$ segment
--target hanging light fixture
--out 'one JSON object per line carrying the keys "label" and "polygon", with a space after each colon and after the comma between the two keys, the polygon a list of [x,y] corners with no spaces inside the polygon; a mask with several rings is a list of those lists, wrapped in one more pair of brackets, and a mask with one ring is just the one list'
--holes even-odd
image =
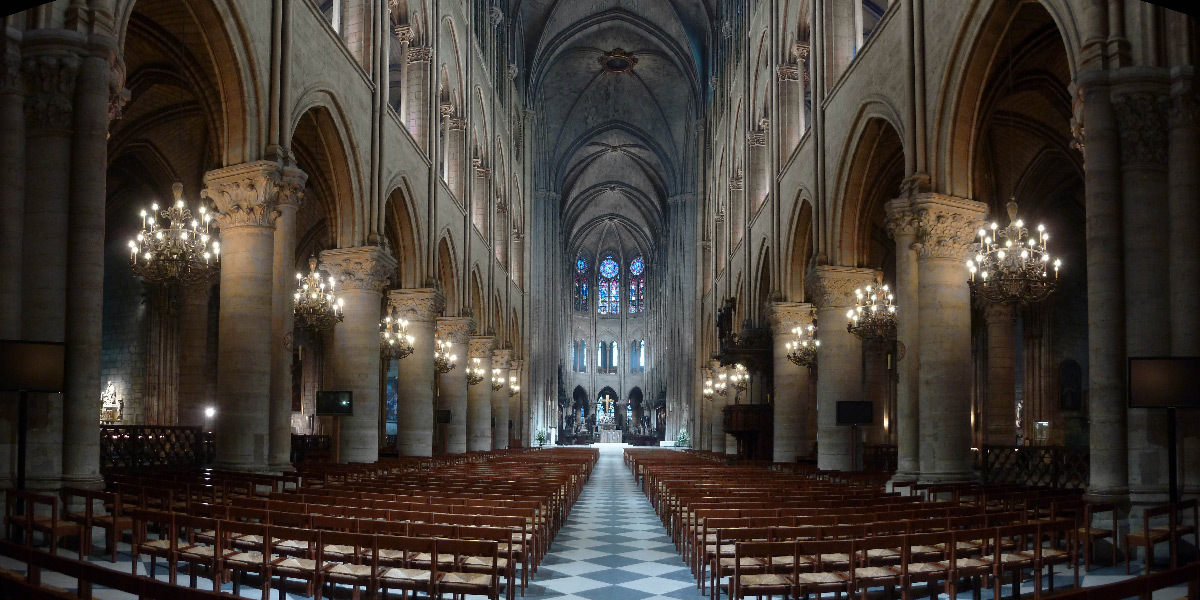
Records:
{"label": "hanging light fixture", "polygon": [[337,297],[334,291],[334,279],[332,275],[327,281],[322,279],[318,267],[318,260],[313,256],[309,261],[310,272],[306,275],[297,272],[298,287],[294,295],[294,311],[296,325],[313,333],[317,333],[331,329],[336,324],[344,319],[343,309],[344,299]]}
{"label": "hanging light fixture", "polygon": [[491,386],[493,391],[499,391],[504,387],[506,380],[499,367],[492,370],[492,377]]}
{"label": "hanging light fixture", "polygon": [[185,285],[210,282],[216,275],[219,267],[220,247],[219,241],[210,231],[212,215],[202,203],[198,208],[198,218],[194,218],[183,197],[183,184],[176,181],[172,186],[174,204],[162,210],[157,203],[152,203],[150,211],[141,210],[142,228],[135,238],[129,241],[131,267],[135,274],[148,283],[172,285]]}
{"label": "hanging light fixture", "polygon": [[435,340],[434,368],[437,373],[447,373],[457,367],[456,362],[457,358],[455,354],[451,354],[452,346],[450,342],[443,340]]}
{"label": "hanging light fixture", "polygon": [[797,340],[785,344],[787,351],[787,358],[793,363],[799,366],[815,369],[817,365],[817,352],[820,342],[815,337],[816,327],[812,323],[805,327],[797,327],[792,330]]}
{"label": "hanging light fixture", "polygon": [[509,395],[510,397],[514,396],[519,393],[520,389],[516,376],[509,376]]}
{"label": "hanging light fixture", "polygon": [[747,389],[749,376],[746,367],[740,363],[736,363],[733,368],[734,372],[729,377],[730,385],[739,393]]}
{"label": "hanging light fixture", "polygon": [[713,387],[717,395],[724,397],[728,395],[728,385],[729,377],[727,373],[721,372],[718,376],[717,380]]}
{"label": "hanging light fixture", "polygon": [[476,385],[484,381],[485,377],[485,370],[481,367],[481,358],[471,358],[471,366],[467,368],[467,380],[469,385]]}
{"label": "hanging light fixture", "polygon": [[714,383],[711,379],[706,379],[704,383],[704,387],[702,392],[706,399],[710,399],[715,394]]}
{"label": "hanging light fixture", "polygon": [[[1036,235],[1031,235],[1017,215],[1018,206],[1015,199],[1010,199],[1006,206],[1009,219],[1009,225],[1001,230],[994,221],[989,229],[981,228],[974,254],[966,263],[970,276],[970,286],[974,292],[990,303],[1013,303],[1028,304],[1040,302],[1048,297],[1056,287],[1061,259],[1054,259],[1053,264],[1048,249],[1049,234],[1044,225],[1038,225]],[[1051,265],[1054,270],[1054,277],[1048,276]]]}
{"label": "hanging light fixture", "polygon": [[848,321],[847,330],[864,341],[878,340],[891,341],[896,340],[896,308],[893,295],[888,286],[882,283],[882,271],[876,271],[876,284],[855,290],[856,306],[847,312]]}
{"label": "hanging light fixture", "polygon": [[388,314],[381,323],[380,342],[381,355],[384,360],[403,359],[414,353],[414,336],[407,333],[408,321],[394,317],[394,306],[388,305]]}

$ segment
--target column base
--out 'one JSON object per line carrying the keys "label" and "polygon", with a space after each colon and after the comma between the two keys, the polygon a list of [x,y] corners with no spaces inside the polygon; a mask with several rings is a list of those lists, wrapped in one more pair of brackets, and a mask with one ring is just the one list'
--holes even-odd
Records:
{"label": "column base", "polygon": [[923,484],[950,483],[973,481],[978,481],[979,475],[972,471],[965,471],[963,472],[925,473],[920,474],[917,481]]}
{"label": "column base", "polygon": [[63,487],[71,487],[95,490],[99,490],[104,488],[105,484],[103,477],[98,474],[74,475],[68,475],[64,474],[61,479]]}
{"label": "column base", "polygon": [[288,462],[269,463],[266,468],[272,472],[281,473],[291,473],[296,471],[294,465],[290,461]]}
{"label": "column base", "polygon": [[888,491],[893,491],[891,486],[895,483],[914,483],[918,481],[919,477],[918,473],[911,471],[897,471],[888,482],[887,487]]}
{"label": "column base", "polygon": [[212,464],[212,468],[216,469],[254,473],[266,473],[270,470],[266,463],[253,463],[223,462],[217,461]]}

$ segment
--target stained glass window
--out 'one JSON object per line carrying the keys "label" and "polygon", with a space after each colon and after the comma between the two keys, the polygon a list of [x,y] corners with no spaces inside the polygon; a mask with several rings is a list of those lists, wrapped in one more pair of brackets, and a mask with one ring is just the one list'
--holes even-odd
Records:
{"label": "stained glass window", "polygon": [[642,257],[638,256],[631,261],[630,266],[629,299],[629,313],[634,314],[643,312],[644,308],[644,291],[645,279],[644,275],[645,265]]}
{"label": "stained glass window", "polygon": [[635,340],[631,343],[630,356],[631,373],[643,373],[645,370],[645,340]]}
{"label": "stained glass window", "polygon": [[619,265],[610,255],[599,264],[598,303],[598,314],[620,314],[620,288]]}
{"label": "stained glass window", "polygon": [[573,303],[574,311],[588,311],[588,262],[582,255],[577,257],[575,270]]}

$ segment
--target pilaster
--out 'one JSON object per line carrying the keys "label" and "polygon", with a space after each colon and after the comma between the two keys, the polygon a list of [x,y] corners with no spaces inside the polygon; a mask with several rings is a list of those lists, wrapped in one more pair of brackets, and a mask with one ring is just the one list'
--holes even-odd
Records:
{"label": "pilaster", "polygon": [[472,364],[475,359],[479,359],[479,368],[483,370],[484,380],[478,384],[469,386],[467,392],[467,410],[466,414],[467,452],[486,451],[492,449],[492,430],[491,426],[492,412],[491,398],[492,362],[495,338],[491,336],[472,336],[469,343],[468,358],[468,365]]}
{"label": "pilaster", "polygon": [[467,452],[467,435],[468,387],[466,371],[469,365],[468,353],[471,336],[476,324],[471,317],[439,317],[436,321],[436,333],[438,339],[451,344],[449,352],[458,357],[457,366],[448,372],[437,374],[438,397],[437,408],[450,411],[451,419],[445,428],[446,440],[445,451],[449,454],[461,454]]}
{"label": "pilaster", "polygon": [[406,392],[400,399],[398,414],[397,449],[401,456],[431,456],[433,451],[434,403],[434,323],[444,308],[445,300],[441,293],[434,288],[391,290],[388,294],[389,303],[396,308],[396,316],[409,321],[409,333],[414,336],[414,353],[398,363],[398,382]]}
{"label": "pilaster", "polygon": [[807,457],[811,449],[811,441],[808,435],[810,409],[812,405],[809,369],[791,363],[787,356],[786,344],[797,338],[793,332],[795,328],[805,328],[813,322],[813,307],[810,303],[787,302],[773,302],[768,318],[773,333],[774,353],[774,388],[775,392],[774,409],[774,462],[794,463],[798,457]]}

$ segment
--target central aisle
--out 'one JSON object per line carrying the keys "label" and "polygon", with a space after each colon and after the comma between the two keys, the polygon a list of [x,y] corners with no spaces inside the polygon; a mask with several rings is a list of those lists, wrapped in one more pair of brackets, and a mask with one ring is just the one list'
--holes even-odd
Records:
{"label": "central aisle", "polygon": [[701,594],[652,507],[635,483],[632,474],[622,461],[623,445],[601,444],[599,461],[566,523],[560,530],[526,594],[525,599],[639,600],[665,598],[692,600],[707,600],[707,594]]}

